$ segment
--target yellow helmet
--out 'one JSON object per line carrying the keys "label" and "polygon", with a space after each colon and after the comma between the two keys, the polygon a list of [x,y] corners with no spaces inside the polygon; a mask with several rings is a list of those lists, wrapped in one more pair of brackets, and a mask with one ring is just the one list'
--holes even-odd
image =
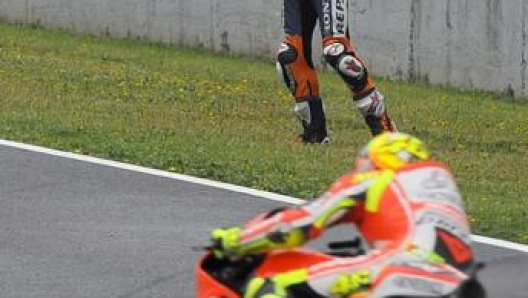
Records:
{"label": "yellow helmet", "polygon": [[368,170],[373,168],[382,169],[391,169],[396,170],[414,161],[422,161],[431,159],[431,155],[422,141],[417,138],[405,133],[399,132],[385,132],[374,137],[360,152],[356,161],[356,170]]}

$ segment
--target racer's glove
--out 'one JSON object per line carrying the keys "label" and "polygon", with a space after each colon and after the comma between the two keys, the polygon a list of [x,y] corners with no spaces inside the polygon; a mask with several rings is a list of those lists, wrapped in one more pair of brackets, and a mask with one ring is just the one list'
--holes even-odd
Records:
{"label": "racer's glove", "polygon": [[372,281],[371,274],[369,270],[361,270],[356,272],[348,274],[344,274],[340,275],[330,288],[330,292],[333,296],[342,297],[365,297],[361,294],[367,294]]}
{"label": "racer's glove", "polygon": [[216,258],[233,257],[239,256],[240,237],[242,229],[239,227],[231,227],[233,228],[221,229],[221,228],[213,230],[211,234],[211,239],[213,243],[212,247],[212,251]]}

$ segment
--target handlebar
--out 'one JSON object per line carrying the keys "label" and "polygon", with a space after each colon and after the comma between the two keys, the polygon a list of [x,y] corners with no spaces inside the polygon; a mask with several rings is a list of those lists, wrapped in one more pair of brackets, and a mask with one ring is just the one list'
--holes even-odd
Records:
{"label": "handlebar", "polygon": [[357,237],[351,240],[337,241],[335,241],[331,242],[326,245],[331,249],[345,249],[356,248],[356,249],[361,247],[361,239]]}

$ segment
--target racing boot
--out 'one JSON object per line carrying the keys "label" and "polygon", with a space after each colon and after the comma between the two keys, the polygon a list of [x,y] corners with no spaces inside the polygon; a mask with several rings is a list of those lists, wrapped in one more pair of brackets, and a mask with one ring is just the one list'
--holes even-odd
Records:
{"label": "racing boot", "polygon": [[325,145],[330,143],[326,127],[326,121],[323,103],[320,97],[311,97],[307,99],[299,100],[298,99],[295,105],[294,111],[297,117],[301,122],[304,131],[296,137],[295,141],[296,144],[321,144]]}
{"label": "racing boot", "polygon": [[386,108],[383,95],[375,89],[369,91],[366,95],[354,96],[353,101],[355,105],[359,110],[363,116],[373,136],[377,135],[384,132],[396,132],[397,130],[396,126],[389,116]]}

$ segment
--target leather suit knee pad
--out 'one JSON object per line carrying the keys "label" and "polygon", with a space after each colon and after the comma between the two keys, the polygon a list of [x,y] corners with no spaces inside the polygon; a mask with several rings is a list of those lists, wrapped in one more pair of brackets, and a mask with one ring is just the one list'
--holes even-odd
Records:
{"label": "leather suit knee pad", "polygon": [[364,77],[366,72],[365,68],[363,64],[360,60],[356,58],[352,52],[348,51],[345,45],[339,42],[333,42],[326,45],[323,49],[323,54],[327,62],[344,78],[350,80],[360,80]]}
{"label": "leather suit knee pad", "polygon": [[281,64],[281,65],[285,65],[290,64],[296,61],[298,57],[298,50],[292,45],[288,43],[282,43],[279,48],[277,55],[277,62]]}
{"label": "leather suit knee pad", "polygon": [[279,80],[283,81],[291,92],[295,94],[296,86],[296,82],[294,74],[291,69],[287,65],[293,64],[298,58],[298,50],[293,46],[287,43],[282,43],[279,48],[277,56],[276,69]]}

